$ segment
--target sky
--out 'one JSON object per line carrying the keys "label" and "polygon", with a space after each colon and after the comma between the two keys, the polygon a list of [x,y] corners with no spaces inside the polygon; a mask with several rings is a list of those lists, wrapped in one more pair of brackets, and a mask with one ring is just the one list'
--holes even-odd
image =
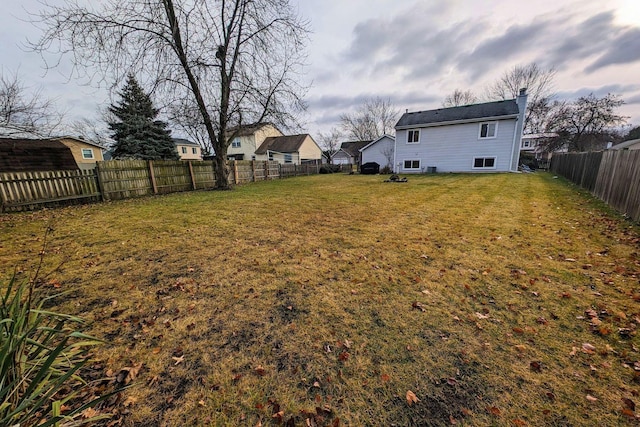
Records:
{"label": "sky", "polygon": [[[303,131],[315,136],[339,124],[339,114],[350,112],[370,97],[388,98],[401,112],[439,108],[445,96],[457,89],[468,90],[481,96],[488,85],[514,66],[534,62],[544,68],[556,68],[555,89],[558,99],[570,100],[592,93],[599,97],[610,93],[619,94],[626,103],[618,110],[635,126],[640,125],[640,0],[427,0],[290,0],[308,22],[312,30],[303,80],[310,85],[306,98],[309,107]],[[23,48],[25,40],[38,38],[38,30],[26,20],[25,10],[38,10],[38,0],[23,0],[19,2],[5,2],[0,19],[0,68],[4,74],[16,72],[25,85],[55,99],[69,121],[98,117],[98,108],[110,104],[107,91],[70,78],[71,64],[64,62],[56,69],[45,72],[42,57]]]}

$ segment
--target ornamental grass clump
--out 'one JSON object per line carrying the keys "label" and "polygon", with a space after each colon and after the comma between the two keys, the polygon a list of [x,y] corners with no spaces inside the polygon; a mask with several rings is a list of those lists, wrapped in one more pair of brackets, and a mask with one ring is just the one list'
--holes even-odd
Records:
{"label": "ornamental grass clump", "polygon": [[86,385],[78,372],[88,359],[88,350],[100,342],[96,339],[78,331],[84,322],[81,318],[44,310],[45,303],[54,297],[47,297],[38,292],[33,281],[17,284],[15,277],[9,281],[0,303],[0,426],[42,426],[79,425],[96,419],[89,419],[82,412],[102,399],[93,399],[89,402],[78,402],[78,394]]}

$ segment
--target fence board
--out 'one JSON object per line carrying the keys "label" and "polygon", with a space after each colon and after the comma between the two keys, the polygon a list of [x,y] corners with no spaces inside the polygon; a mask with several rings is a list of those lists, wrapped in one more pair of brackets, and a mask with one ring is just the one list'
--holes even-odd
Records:
{"label": "fence board", "polygon": [[636,221],[640,221],[640,150],[608,150],[604,152],[555,154],[551,162],[551,171],[566,178],[590,191],[596,196],[617,210],[627,215]]}
{"label": "fence board", "polygon": [[75,170],[73,171],[53,171],[0,173],[0,197],[2,204],[2,211],[16,211],[36,208],[43,205],[58,204],[67,201],[97,201],[100,196],[94,170]]}

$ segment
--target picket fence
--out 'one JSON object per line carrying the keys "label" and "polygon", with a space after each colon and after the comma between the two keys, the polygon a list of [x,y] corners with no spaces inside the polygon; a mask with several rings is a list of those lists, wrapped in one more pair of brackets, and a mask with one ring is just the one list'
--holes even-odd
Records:
{"label": "picket fence", "polygon": [[[6,212],[38,209],[42,207],[111,200],[116,200],[158,194],[214,188],[215,184],[214,163],[210,161],[156,161],[134,160],[112,160],[97,163],[95,169],[88,170],[27,172],[0,173],[0,191],[1,211]],[[251,182],[320,173],[320,166],[314,164],[306,165],[281,165],[275,161],[230,161],[230,182],[237,185]]]}
{"label": "picket fence", "polygon": [[615,209],[636,221],[640,221],[640,150],[608,150],[603,152],[554,154],[551,163],[551,171],[568,179],[586,189]]}

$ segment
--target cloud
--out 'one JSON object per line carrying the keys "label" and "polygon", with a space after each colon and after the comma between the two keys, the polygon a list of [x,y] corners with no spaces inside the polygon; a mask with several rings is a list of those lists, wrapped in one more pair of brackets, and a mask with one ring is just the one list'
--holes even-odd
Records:
{"label": "cloud", "polygon": [[590,73],[601,68],[611,65],[620,64],[625,64],[640,61],[640,28],[629,28],[610,42],[606,53],[601,56],[585,70]]}
{"label": "cloud", "polygon": [[621,94],[629,92],[634,92],[640,89],[640,84],[628,84],[626,85],[614,84],[593,88],[582,88],[572,91],[566,91],[557,93],[557,97],[560,99],[572,100],[592,94],[597,97],[603,97],[609,94]]}
{"label": "cloud", "polygon": [[624,98],[625,104],[633,105],[634,104],[640,104],[640,94],[639,94],[626,98]]}

